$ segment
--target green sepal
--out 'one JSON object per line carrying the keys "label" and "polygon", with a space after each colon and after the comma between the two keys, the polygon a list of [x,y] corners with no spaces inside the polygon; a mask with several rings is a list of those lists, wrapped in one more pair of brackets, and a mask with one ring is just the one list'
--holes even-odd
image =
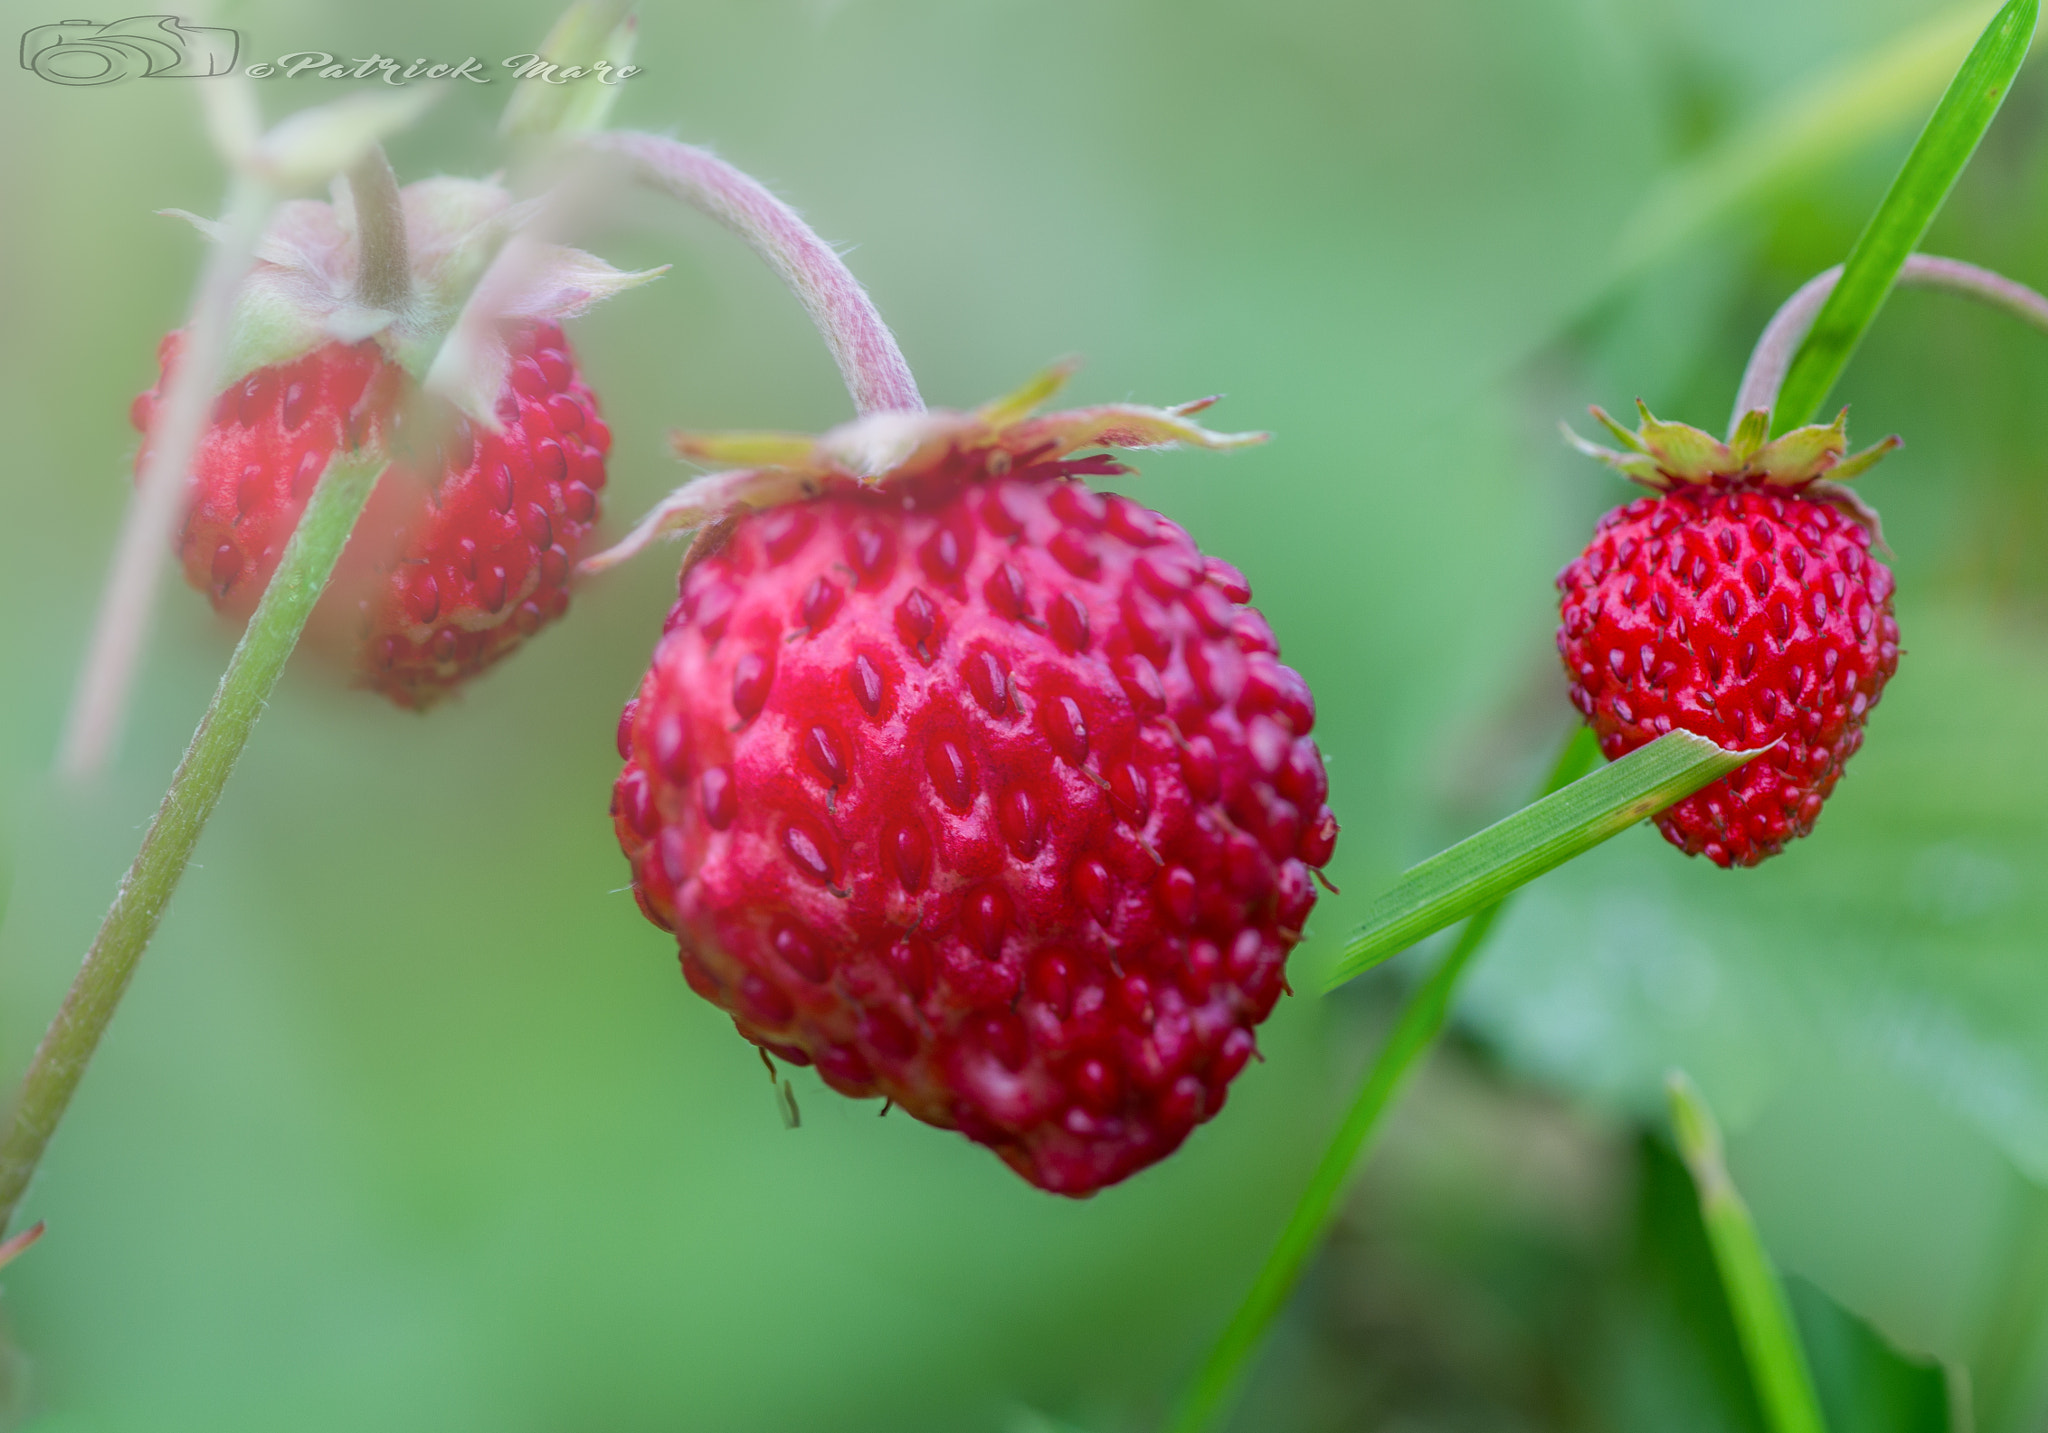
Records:
{"label": "green sepal", "polygon": [[1730,452],[1735,461],[1747,465],[1762,449],[1768,441],[1770,414],[1769,409],[1755,409],[1745,414],[1729,441]]}
{"label": "green sepal", "polygon": [[[1560,423],[1560,430],[1567,442],[1583,454],[1606,464],[1630,479],[1658,489],[1666,485],[1655,459],[1646,455],[1619,452],[1593,443],[1579,436],[1568,424]],[[1613,426],[1601,410],[1593,408],[1594,415]]]}
{"label": "green sepal", "polygon": [[1871,468],[1887,454],[1903,446],[1902,441],[1897,435],[1891,435],[1872,447],[1843,459],[1827,472],[1829,481],[1837,483],[1849,481]]}
{"label": "green sepal", "polygon": [[1594,404],[1589,410],[1593,417],[1630,451],[1639,454],[1647,454],[1649,450],[1637,434],[1625,428],[1603,409]]}
{"label": "green sepal", "polygon": [[1737,466],[1728,446],[1704,431],[1686,424],[1657,420],[1642,400],[1638,398],[1637,405],[1642,424],[1638,435],[1644,450],[1656,458],[1661,471],[1682,481],[1703,481]]}
{"label": "green sepal", "polygon": [[1846,429],[1847,411],[1844,407],[1832,424],[1815,424],[1793,429],[1760,450],[1749,466],[1768,483],[1787,485],[1810,481],[1833,467],[1847,447]]}
{"label": "green sepal", "polygon": [[1866,471],[1900,443],[1896,436],[1847,459],[1846,407],[1830,424],[1807,425],[1766,443],[1770,420],[1768,409],[1745,413],[1728,443],[1690,425],[1660,420],[1638,399],[1641,427],[1630,433],[1596,405],[1589,412],[1630,451],[1620,452],[1585,441],[1565,426],[1565,435],[1574,447],[1640,483],[1667,492],[1686,484],[1753,481],[1779,486],[1803,486],[1824,476],[1841,483]]}

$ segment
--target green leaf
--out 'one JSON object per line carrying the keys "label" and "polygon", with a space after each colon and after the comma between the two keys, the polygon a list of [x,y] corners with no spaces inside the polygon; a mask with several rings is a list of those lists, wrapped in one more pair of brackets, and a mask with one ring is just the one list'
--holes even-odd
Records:
{"label": "green leaf", "polygon": [[1947,1382],[1939,1363],[1908,1357],[1812,1283],[1789,1274],[1783,1282],[1828,1425],[1861,1433],[1962,1433],[1950,1427]]}
{"label": "green leaf", "polygon": [[1432,934],[1500,900],[1503,896],[1738,768],[1759,752],[1726,750],[1690,732],[1676,731],[1543,799],[1410,869],[1374,902],[1329,979],[1329,989],[1342,984]]}
{"label": "green leaf", "polygon": [[1963,63],[1845,264],[1844,273],[1794,358],[1775,410],[1776,431],[1784,431],[1810,421],[1820,408],[1895,283],[1900,268],[1920,242],[1999,109],[2028,51],[2037,18],[2037,0],[2010,0],[1991,21]]}

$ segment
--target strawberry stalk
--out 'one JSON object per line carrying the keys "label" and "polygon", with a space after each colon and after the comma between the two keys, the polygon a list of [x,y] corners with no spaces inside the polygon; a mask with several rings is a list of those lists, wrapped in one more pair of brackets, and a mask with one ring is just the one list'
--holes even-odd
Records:
{"label": "strawberry stalk", "polygon": [[[72,986],[30,1063],[0,1142],[0,1235],[8,1225],[190,860],[190,856],[385,464],[383,457],[362,453],[336,459],[322,476],[244,633]],[[219,348],[181,364],[169,402],[183,404],[175,416],[193,422],[162,442],[123,540],[137,530],[159,536],[146,507],[164,450],[180,454],[161,487],[175,498],[204,422],[236,287],[250,259],[249,248],[231,241],[218,246],[196,305],[197,323],[211,325]],[[402,306],[410,298],[404,223],[395,179],[380,147],[372,143],[348,172],[362,243],[361,296],[381,307]],[[256,185],[246,185],[232,224],[246,218],[257,234],[274,200]],[[151,560],[139,577],[117,566],[116,583],[144,583],[132,610],[146,614],[158,564]],[[109,720],[119,704],[117,692],[111,706],[92,708]],[[136,621],[127,636],[139,645],[143,625]],[[123,610],[119,593],[110,594],[108,610]]]}
{"label": "strawberry stalk", "polygon": [[339,459],[324,473],[243,636],[66,998],[31,1060],[0,1144],[0,1234],[4,1232],[187,866],[196,843],[384,466],[383,459]]}
{"label": "strawberry stalk", "polygon": [[[1817,318],[1843,278],[1844,266],[1838,265],[1809,280],[1782,305],[1763,330],[1745,369],[1729,426],[1731,436],[1748,413],[1775,409],[1794,356],[1808,337]],[[1979,300],[2048,333],[2048,297],[1993,271],[1958,260],[1914,253],[1905,260],[1896,279],[1899,286],[1942,289]]]}
{"label": "strawberry stalk", "polygon": [[736,234],[781,277],[808,313],[832,354],[860,415],[881,411],[923,412],[924,406],[915,379],[894,337],[873,302],[838,254],[791,208],[753,178],[701,148],[650,134],[620,131],[596,135],[585,141],[589,150],[624,160],[636,182],[697,208]]}

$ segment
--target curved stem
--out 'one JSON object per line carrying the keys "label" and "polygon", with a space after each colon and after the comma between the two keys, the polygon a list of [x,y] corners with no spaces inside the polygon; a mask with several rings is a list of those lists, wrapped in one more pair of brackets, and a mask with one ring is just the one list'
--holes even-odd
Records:
{"label": "curved stem", "polygon": [[202,831],[384,465],[379,461],[341,460],[322,477],[252,618],[66,998],[30,1062],[0,1143],[0,1235],[4,1233],[172,895]]}
{"label": "curved stem", "polygon": [[[1795,353],[1842,276],[1843,268],[1839,264],[1808,281],[1779,308],[1761,334],[1744,371],[1729,426],[1731,436],[1747,412],[1773,409]],[[1996,307],[2048,334],[2048,297],[1990,270],[1958,260],[1915,253],[1906,259],[1897,280],[1900,285],[1950,290]]]}
{"label": "curved stem", "polygon": [[381,145],[373,145],[368,153],[346,172],[353,203],[359,254],[356,296],[364,306],[395,312],[408,305],[412,288],[406,227],[400,189],[395,174]]}
{"label": "curved stem", "polygon": [[591,150],[623,157],[639,182],[699,209],[735,233],[779,274],[808,312],[832,354],[859,412],[923,411],[924,406],[911,370],[876,306],[837,253],[814,232],[795,211],[751,177],[703,149],[654,135],[621,131],[595,135],[585,142]]}
{"label": "curved stem", "polygon": [[[1167,1426],[1167,1433],[1200,1433],[1215,1426],[1225,1414],[1270,1325],[1283,1308],[1324,1237],[1338,1201],[1387,1108],[1443,1028],[1460,979],[1487,939],[1506,902],[1502,899],[1471,915],[1453,948],[1427,980],[1411,994],[1251,1288],[1180,1399]],[[1539,795],[1554,793],[1597,765],[1601,755],[1589,727],[1575,729]]]}

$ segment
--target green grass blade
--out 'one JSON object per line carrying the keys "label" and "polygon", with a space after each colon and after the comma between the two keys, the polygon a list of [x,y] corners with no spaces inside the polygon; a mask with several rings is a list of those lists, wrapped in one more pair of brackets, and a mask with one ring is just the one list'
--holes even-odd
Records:
{"label": "green grass blade", "polygon": [[1721,1137],[1709,1107],[1688,1077],[1676,1070],[1666,1079],[1677,1143],[1697,1189],[1702,1219],[1765,1420],[1773,1433],[1826,1433],[1806,1355],[1799,1341],[1783,1289],[1758,1236],[1752,1217],[1729,1175],[1723,1159]]}
{"label": "green grass blade", "polygon": [[1782,432],[1813,420],[1889,293],[1906,258],[1915,250],[1999,109],[2027,53],[2036,24],[2038,0],[2011,0],[1995,15],[1965,59],[1846,262],[1844,274],[1795,357],[1775,408],[1774,431]]}
{"label": "green grass blade", "polygon": [[1374,902],[1329,979],[1328,989],[1342,984],[1428,936],[1500,900],[1506,894],[1738,768],[1759,752],[1725,750],[1703,737],[1678,730],[1581,779],[1411,869]]}
{"label": "green grass blade", "polygon": [[[1444,961],[1409,998],[1250,1289],[1177,1404],[1166,1433],[1202,1433],[1219,1423],[1273,1320],[1287,1302],[1324,1235],[1339,1198],[1384,1113],[1415,1066],[1443,1028],[1461,974],[1485,942],[1503,906],[1497,903],[1474,913]],[[1598,766],[1601,755],[1590,728],[1580,726],[1566,744],[1539,796],[1554,793]]]}

